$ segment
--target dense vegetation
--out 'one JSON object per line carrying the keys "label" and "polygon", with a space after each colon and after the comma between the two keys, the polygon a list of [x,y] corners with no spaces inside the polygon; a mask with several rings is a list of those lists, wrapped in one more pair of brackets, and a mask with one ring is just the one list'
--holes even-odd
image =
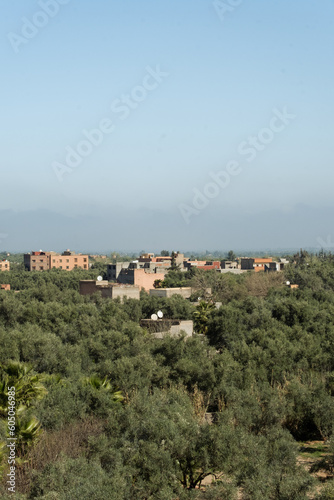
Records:
{"label": "dense vegetation", "polygon": [[[90,271],[29,273],[19,268],[0,274],[1,283],[11,283],[12,291],[0,291],[0,441],[6,442],[6,406],[8,387],[15,386],[18,414],[16,431],[17,447],[16,494],[10,494],[13,499],[27,500],[104,499],[118,500],[237,499],[297,500],[310,498],[329,499],[334,495],[333,480],[329,480],[321,493],[315,487],[315,481],[298,460],[302,441],[321,440],[330,444],[328,453],[318,466],[333,472],[334,464],[334,445],[331,441],[334,419],[334,263],[331,256],[322,254],[316,257],[301,253],[284,273],[246,273],[240,276],[210,272],[192,272],[186,276],[177,270],[170,271],[166,281],[177,287],[182,280],[198,289],[202,299],[197,306],[179,296],[159,300],[142,293],[141,300],[110,301],[99,296],[81,297],[78,291],[78,280],[103,273],[103,263]],[[159,309],[169,318],[194,319],[198,335],[190,337],[154,339],[139,323]],[[2,479],[0,497],[6,499],[7,449],[0,448]],[[299,289],[293,290],[284,285],[286,280],[299,285]],[[212,287],[212,301],[204,295],[207,287]]]}

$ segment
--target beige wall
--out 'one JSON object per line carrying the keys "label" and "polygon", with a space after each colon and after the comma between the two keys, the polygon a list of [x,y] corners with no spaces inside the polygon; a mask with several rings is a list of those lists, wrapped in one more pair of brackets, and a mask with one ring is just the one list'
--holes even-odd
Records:
{"label": "beige wall", "polygon": [[9,271],[10,269],[10,262],[6,260],[4,261],[0,261],[0,271]]}
{"label": "beige wall", "polygon": [[192,293],[192,288],[190,287],[183,287],[179,288],[168,288],[150,289],[150,292],[149,292],[151,296],[168,298],[172,296],[173,295],[180,295],[184,298],[190,298],[190,297]]}
{"label": "beige wall", "polygon": [[79,284],[80,290],[80,295],[89,295],[93,294],[97,292],[101,292],[103,298],[109,298],[114,299],[119,297],[122,301],[124,297],[131,298],[139,300],[140,296],[140,290],[138,286],[112,284],[107,281],[100,281],[100,282],[93,280],[81,280]]}
{"label": "beige wall", "polygon": [[79,268],[89,270],[89,262],[88,255],[50,255],[50,268],[54,268],[66,270],[70,271],[75,268]]}

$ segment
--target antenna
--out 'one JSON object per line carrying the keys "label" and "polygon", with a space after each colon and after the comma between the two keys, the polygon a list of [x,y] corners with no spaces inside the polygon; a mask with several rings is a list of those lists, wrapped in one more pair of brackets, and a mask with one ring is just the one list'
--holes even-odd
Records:
{"label": "antenna", "polygon": [[163,318],[163,313],[160,309],[157,313],[158,318],[161,319]]}
{"label": "antenna", "polygon": [[286,281],[286,285],[289,286],[290,285],[290,281]]}
{"label": "antenna", "polygon": [[102,281],[103,277],[102,279],[102,276],[98,276],[97,279],[97,281],[100,281],[98,282]]}
{"label": "antenna", "polygon": [[151,320],[156,321],[158,320],[158,316],[156,314],[152,314],[151,316]]}

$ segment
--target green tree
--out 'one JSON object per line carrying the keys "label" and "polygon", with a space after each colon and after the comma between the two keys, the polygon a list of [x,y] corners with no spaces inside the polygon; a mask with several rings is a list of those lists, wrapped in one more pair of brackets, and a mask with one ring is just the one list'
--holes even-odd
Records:
{"label": "green tree", "polygon": [[236,253],[235,255],[234,251],[230,250],[227,254],[227,260],[231,261],[235,261],[236,257]]}
{"label": "green tree", "polygon": [[201,300],[193,314],[195,331],[199,334],[203,334],[206,335],[208,331],[208,326],[211,313],[214,311],[215,307],[214,302]]}

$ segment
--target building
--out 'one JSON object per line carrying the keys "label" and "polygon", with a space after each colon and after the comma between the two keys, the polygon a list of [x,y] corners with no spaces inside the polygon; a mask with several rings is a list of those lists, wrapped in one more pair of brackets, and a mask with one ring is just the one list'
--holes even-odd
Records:
{"label": "building", "polygon": [[285,259],[280,259],[280,261],[276,262],[271,258],[241,258],[241,270],[253,270],[256,272],[264,271],[267,272],[273,272],[282,271],[289,262]]}
{"label": "building", "polygon": [[81,280],[79,284],[80,295],[91,295],[97,292],[100,292],[103,298],[109,298],[114,299],[119,297],[122,301],[124,297],[140,300],[140,289],[138,286],[124,285],[114,283],[110,283],[107,281]]}
{"label": "building", "polygon": [[[178,288],[174,287],[176,288],[161,288],[151,289],[149,292],[151,296],[159,297],[164,298],[169,298],[174,295],[180,295],[184,298],[186,299],[190,298],[193,294],[197,292],[197,294],[199,293],[198,289],[190,287],[182,287]],[[206,288],[205,293],[205,295],[210,296],[212,292],[211,288]]]}
{"label": "building", "polygon": [[182,332],[186,333],[187,338],[193,336],[193,321],[189,320],[178,320],[166,319],[156,320],[148,319],[146,320],[141,320],[140,325],[143,328],[147,329],[154,337],[158,338],[162,338],[168,334],[172,336],[178,336]]}
{"label": "building", "polygon": [[127,269],[122,269],[118,277],[117,282],[123,284],[134,285],[138,286],[148,292],[148,291],[154,287],[154,282],[157,280],[163,280],[165,276],[165,273],[149,271],[143,268],[129,268]]}
{"label": "building", "polygon": [[183,298],[187,299],[191,297],[192,293],[192,288],[190,287],[181,287],[179,288],[162,288],[150,289],[149,294],[152,296],[164,298],[169,298],[174,295],[181,295]]}
{"label": "building", "polygon": [[0,261],[0,271],[9,271],[10,269],[10,262],[5,259],[4,259]]}
{"label": "building", "polygon": [[265,270],[265,266],[270,264],[273,263],[272,258],[241,258],[241,269],[244,270],[253,270],[256,272],[264,271]]}
{"label": "building", "polygon": [[71,271],[76,268],[87,270],[89,269],[89,262],[88,255],[77,254],[67,249],[62,255],[55,252],[34,251],[24,255],[24,262],[25,268],[29,271],[43,271],[53,269],[59,269]]}
{"label": "building", "polygon": [[11,288],[10,284],[1,284],[0,287],[1,290],[3,290],[7,291],[11,289]]}
{"label": "building", "polygon": [[235,261],[227,261],[223,260],[222,262],[221,260],[221,269],[238,269],[238,263]]}
{"label": "building", "polygon": [[62,255],[56,254],[50,254],[50,269],[62,269],[71,271],[76,268],[87,270],[89,269],[89,260],[88,255],[77,254],[68,250],[66,250]]}
{"label": "building", "polygon": [[221,262],[219,261],[200,261],[194,260],[196,261],[186,260],[188,261],[184,261],[184,266],[188,271],[192,268],[201,269],[206,271],[213,270],[220,270],[221,268]]}
{"label": "building", "polygon": [[25,268],[29,271],[42,271],[49,270],[50,268],[50,252],[36,251],[34,251],[30,253],[32,254],[24,254],[24,264]]}
{"label": "building", "polygon": [[153,262],[148,262],[144,261],[140,262],[139,261],[125,262],[119,262],[115,264],[108,264],[107,271],[108,280],[122,284],[133,285],[148,291],[152,288],[156,280],[163,280],[169,268],[163,268]]}
{"label": "building", "polygon": [[[148,262],[158,264],[165,264],[171,266],[172,256],[159,256],[155,257],[153,253],[147,253],[141,255],[138,260],[140,262]],[[180,269],[183,265],[184,260],[184,254],[182,254],[178,252],[174,252],[174,258],[175,264],[180,266]]]}

